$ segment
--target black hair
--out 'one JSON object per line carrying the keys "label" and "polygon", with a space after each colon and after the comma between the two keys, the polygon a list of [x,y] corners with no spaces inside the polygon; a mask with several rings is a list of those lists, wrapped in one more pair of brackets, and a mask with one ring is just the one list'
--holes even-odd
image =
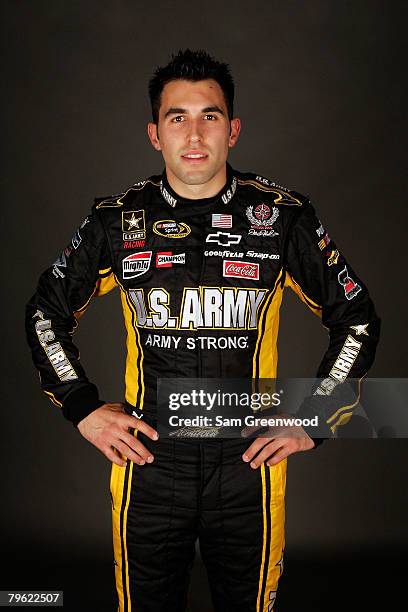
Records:
{"label": "black hair", "polygon": [[171,54],[171,60],[166,66],[157,68],[153,76],[148,83],[148,89],[152,111],[152,118],[154,123],[158,124],[159,115],[159,111],[161,103],[161,94],[165,85],[171,81],[180,79],[192,81],[197,81],[207,79],[213,79],[219,84],[223,92],[228,112],[229,119],[233,119],[234,84],[229,65],[218,61],[203,50],[192,50],[188,49],[178,51],[177,55]]}

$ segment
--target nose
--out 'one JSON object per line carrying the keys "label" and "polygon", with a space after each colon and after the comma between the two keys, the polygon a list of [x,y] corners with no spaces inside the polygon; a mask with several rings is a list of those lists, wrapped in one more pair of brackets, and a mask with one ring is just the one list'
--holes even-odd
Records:
{"label": "nose", "polygon": [[193,118],[190,122],[190,128],[188,134],[188,138],[191,143],[196,142],[200,142],[202,138],[202,135],[198,120]]}

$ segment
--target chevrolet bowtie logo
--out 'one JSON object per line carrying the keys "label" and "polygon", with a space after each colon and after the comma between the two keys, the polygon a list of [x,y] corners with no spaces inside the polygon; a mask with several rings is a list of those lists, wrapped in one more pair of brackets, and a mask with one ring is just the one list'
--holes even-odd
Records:
{"label": "chevrolet bowtie logo", "polygon": [[241,241],[242,235],[237,235],[231,234],[227,232],[219,232],[207,235],[206,242],[212,242],[222,246],[228,246],[232,245],[237,244]]}

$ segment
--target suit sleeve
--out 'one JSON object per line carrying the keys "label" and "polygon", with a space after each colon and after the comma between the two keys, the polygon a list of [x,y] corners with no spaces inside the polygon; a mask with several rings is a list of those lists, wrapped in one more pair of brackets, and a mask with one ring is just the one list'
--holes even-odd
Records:
{"label": "suit sleeve", "polygon": [[95,209],[83,220],[70,243],[62,252],[56,260],[40,277],[36,292],[26,306],[26,332],[34,363],[39,373],[42,390],[54,404],[61,408],[64,416],[76,426],[85,417],[104,403],[99,397],[97,387],[89,381],[79,359],[79,350],[74,344],[72,338],[80,317],[86,310],[92,297],[105,294],[116,286],[111,267],[110,257],[106,234]]}
{"label": "suit sleeve", "polygon": [[328,436],[334,434],[338,426],[346,423],[351,418],[353,409],[358,404],[360,392],[360,381],[366,375],[374,360],[380,329],[380,322],[366,286],[351,267],[319,220],[312,205],[306,201],[289,235],[287,250],[287,264],[285,285],[291,287],[300,298],[321,319],[329,334],[329,345],[316,372],[318,380],[313,387],[313,397],[305,400],[299,411],[299,416],[319,415],[319,422]]}

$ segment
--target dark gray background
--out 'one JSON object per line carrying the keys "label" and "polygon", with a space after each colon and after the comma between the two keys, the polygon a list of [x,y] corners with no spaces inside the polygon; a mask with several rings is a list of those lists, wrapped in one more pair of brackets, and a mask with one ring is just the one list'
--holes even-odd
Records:
{"label": "dark gray background", "polygon": [[[151,119],[146,84],[155,66],[164,64],[181,47],[203,48],[231,65],[236,83],[235,115],[242,118],[242,135],[229,160],[237,169],[254,171],[310,195],[323,223],[369,288],[383,323],[383,333],[371,377],[406,377],[406,192],[402,165],[404,116],[403,2],[369,1],[261,1],[221,3],[38,0],[1,2],[3,58],[4,158],[2,174],[3,309],[2,507],[4,568],[0,588],[64,588],[75,610],[81,609],[76,598],[87,583],[97,589],[98,609],[112,610],[113,574],[110,533],[109,462],[74,430],[40,392],[24,337],[23,310],[41,271],[55,259],[90,208],[94,196],[114,193],[163,168],[162,159],[147,140],[146,122]],[[326,443],[321,449],[289,459],[287,506],[287,568],[282,588],[283,610],[294,610],[292,597],[300,597],[303,610],[328,610],[323,600],[326,595],[343,607],[351,592],[351,584],[364,566],[372,569],[359,592],[365,605],[372,595],[372,610],[397,582],[396,555],[407,547],[406,440],[343,441]],[[75,337],[90,379],[99,384],[103,398],[114,402],[123,399],[124,330],[116,291],[92,304]],[[280,338],[280,374],[284,376],[313,376],[327,344],[327,335],[317,319],[288,291],[282,311]],[[196,563],[191,599],[191,610],[209,610],[201,565]]]}

